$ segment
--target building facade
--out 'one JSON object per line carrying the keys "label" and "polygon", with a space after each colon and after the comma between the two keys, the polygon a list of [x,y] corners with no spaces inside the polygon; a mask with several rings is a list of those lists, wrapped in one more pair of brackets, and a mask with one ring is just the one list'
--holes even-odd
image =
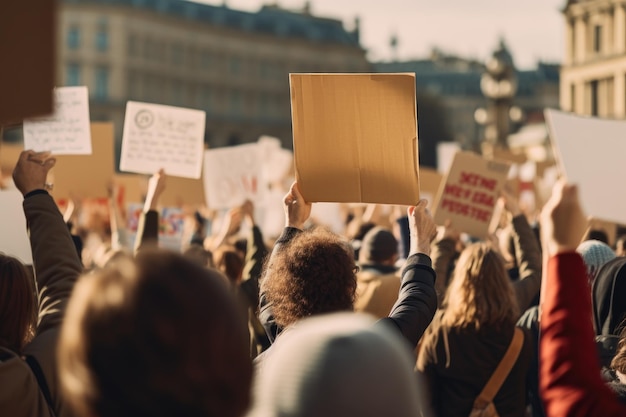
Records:
{"label": "building facade", "polygon": [[280,138],[287,147],[291,142],[290,99],[288,73],[293,72],[368,72],[370,67],[365,57],[366,51],[360,46],[357,20],[353,31],[346,30],[341,21],[312,16],[307,8],[294,12],[274,6],[265,6],[256,13],[243,12],[223,6],[213,6],[181,0],[62,0],[59,5],[57,86],[86,85],[90,92],[90,110],[93,121],[114,121],[118,146],[121,140],[125,107],[127,100],[141,101],[205,110],[207,115],[205,141],[212,147],[232,145],[254,141],[262,134]]}
{"label": "building facade", "polygon": [[[400,62],[374,63],[375,71],[385,72],[406,71],[416,73],[416,86],[419,101],[420,93],[434,96],[441,102],[450,137],[441,140],[452,140],[461,144],[463,148],[479,150],[484,136],[483,128],[475,120],[476,110],[487,106],[488,102],[481,89],[481,78],[486,69],[484,63],[474,60],[446,54],[435,48],[428,59]],[[548,107],[556,108],[559,104],[559,65],[539,62],[535,69],[523,70],[515,69],[515,76],[517,80],[517,90],[513,99],[513,104],[521,108],[526,120],[535,121],[543,121],[543,108]],[[517,126],[512,126],[514,131]],[[507,49],[507,54],[511,54]]]}
{"label": "building facade", "polygon": [[621,0],[569,0],[563,10],[566,31],[565,42],[565,56],[561,74],[560,104],[562,109],[580,114],[611,118],[626,118],[626,2]]}

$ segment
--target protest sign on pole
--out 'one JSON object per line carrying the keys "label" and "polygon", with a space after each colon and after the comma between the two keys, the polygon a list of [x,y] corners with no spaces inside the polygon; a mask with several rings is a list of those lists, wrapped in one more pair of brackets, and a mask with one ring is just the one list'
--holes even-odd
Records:
{"label": "protest sign on pole", "polygon": [[434,219],[436,223],[441,225],[450,220],[454,228],[477,238],[486,238],[493,214],[501,189],[504,185],[510,168],[510,163],[503,161],[487,160],[476,154],[469,152],[458,152],[455,156],[451,167],[444,184],[440,189],[437,198]]}
{"label": "protest sign on pole", "polygon": [[53,108],[52,90],[55,80],[57,33],[56,29],[58,1],[3,1],[0,14],[0,51],[2,51],[2,64],[0,68],[0,125],[20,123],[24,118],[49,114]]}
{"label": "protest sign on pole", "polygon": [[294,151],[296,177],[305,200],[311,202],[322,202],[375,203],[413,205],[419,200],[417,122],[414,74],[403,73],[399,74],[290,74],[291,101]]}
{"label": "protest sign on pole", "polygon": [[205,111],[129,101],[126,107],[121,154],[120,167],[121,171],[149,174],[153,174],[163,168],[167,175],[199,179],[201,175],[204,144],[205,122]]}
{"label": "protest sign on pole", "polygon": [[265,189],[259,185],[263,184],[261,161],[259,155],[260,148],[257,143],[206,150],[204,158],[204,178],[205,192],[208,208],[219,209],[229,208],[241,205],[245,200],[249,199],[256,205],[263,205]]}
{"label": "protest sign on pole", "polygon": [[610,120],[574,115],[548,108],[545,113],[556,158],[560,169],[568,182],[578,185],[582,205],[587,215],[620,224],[626,224],[626,196],[621,191],[621,182],[626,176],[626,165],[623,160],[626,153],[626,121]]}
{"label": "protest sign on pole", "polygon": [[22,204],[23,200],[22,194],[16,190],[0,191],[0,207],[2,207],[2,216],[0,216],[0,246],[0,251],[8,255],[16,257],[26,264],[32,264],[32,256],[30,242],[27,233],[27,226]]}
{"label": "protest sign on pole", "polygon": [[92,153],[88,91],[87,87],[81,86],[79,87],[62,87],[54,89],[54,112],[48,116],[26,119],[23,124],[24,145],[25,149],[31,149],[38,152],[49,151],[55,155],[87,155]]}
{"label": "protest sign on pole", "polygon": [[102,123],[98,122],[90,125],[93,152],[89,155],[60,155],[56,157],[56,163],[50,174],[50,179],[54,186],[51,193],[56,200],[72,198],[107,198],[109,189],[114,177],[114,127],[112,123]]}

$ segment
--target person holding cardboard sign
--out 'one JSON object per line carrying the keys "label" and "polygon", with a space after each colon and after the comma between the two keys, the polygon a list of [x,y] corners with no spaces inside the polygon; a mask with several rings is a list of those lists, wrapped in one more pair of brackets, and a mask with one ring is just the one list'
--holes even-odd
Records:
{"label": "person holding cardboard sign", "polygon": [[[320,229],[302,230],[311,212],[311,204],[304,200],[296,182],[283,200],[287,227],[277,242],[268,264],[261,284],[260,307],[260,317],[272,342],[281,331],[304,317],[338,311],[352,311],[356,287],[356,267],[351,247],[338,236]],[[430,243],[436,231],[426,200],[421,200],[418,204],[408,209],[411,241],[410,252],[402,274],[402,283],[397,301],[388,317],[380,321],[399,331],[414,347],[428,326],[436,310],[437,302],[434,288],[435,276],[430,257]]]}

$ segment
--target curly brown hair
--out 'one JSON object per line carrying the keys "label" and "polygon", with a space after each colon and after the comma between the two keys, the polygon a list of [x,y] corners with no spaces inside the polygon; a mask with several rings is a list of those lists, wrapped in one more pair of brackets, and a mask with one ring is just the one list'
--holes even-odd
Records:
{"label": "curly brown hair", "polygon": [[316,228],[301,233],[274,253],[266,268],[262,286],[268,300],[272,305],[276,323],[283,328],[305,317],[332,312],[352,310],[356,291],[355,261],[346,244],[338,235],[322,228]]}

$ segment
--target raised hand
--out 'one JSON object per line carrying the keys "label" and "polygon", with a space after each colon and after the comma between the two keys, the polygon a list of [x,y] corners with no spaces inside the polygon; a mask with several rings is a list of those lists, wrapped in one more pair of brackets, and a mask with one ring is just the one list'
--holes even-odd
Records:
{"label": "raised hand", "polygon": [[23,195],[25,195],[32,191],[39,189],[44,190],[51,188],[46,182],[47,175],[50,169],[55,165],[56,161],[49,152],[35,152],[31,150],[26,150],[21,153],[17,163],[13,172],[13,179],[16,186]]}
{"label": "raised hand", "polygon": [[311,215],[312,203],[307,203],[300,192],[297,182],[294,182],[289,191],[285,196],[283,200],[284,208],[286,219],[286,226],[301,229],[303,228],[305,223]]}
{"label": "raised hand", "polygon": [[580,243],[587,226],[587,220],[580,204],[577,186],[568,184],[563,181],[559,181],[555,186],[551,197],[545,205],[541,215],[541,232],[544,244],[550,256],[563,252],[567,252],[574,251]]}
{"label": "raised hand", "polygon": [[437,227],[428,208],[427,207],[428,201],[423,199],[418,202],[416,206],[410,206],[407,210],[407,214],[409,219],[410,237],[410,254],[421,253],[428,255],[430,255],[430,245],[437,232]]}

